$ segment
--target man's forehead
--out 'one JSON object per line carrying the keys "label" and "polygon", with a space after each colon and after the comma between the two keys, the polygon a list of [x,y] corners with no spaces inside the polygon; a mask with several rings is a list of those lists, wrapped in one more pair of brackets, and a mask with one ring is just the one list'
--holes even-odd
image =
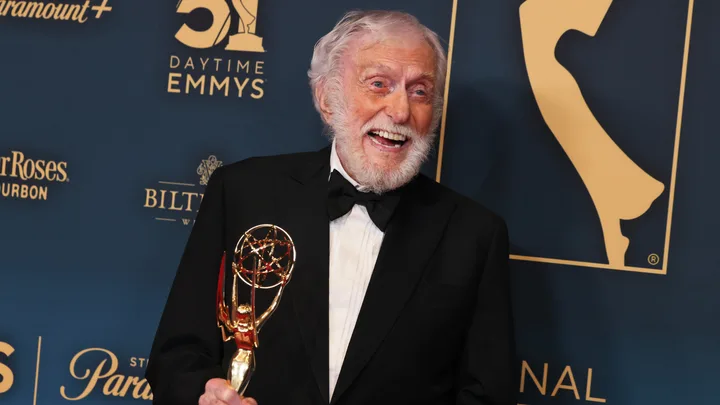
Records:
{"label": "man's forehead", "polygon": [[385,71],[396,70],[398,66],[415,65],[426,65],[425,70],[434,71],[435,55],[431,46],[426,40],[408,40],[392,38],[381,38],[383,39],[372,41],[367,41],[347,53],[361,70],[370,69],[374,69]]}
{"label": "man's forehead", "polygon": [[386,33],[380,32],[372,34],[367,34],[361,37],[356,40],[357,47],[356,51],[367,51],[375,49],[379,50],[384,48],[409,52],[427,52],[432,53],[432,48],[430,44],[424,36],[418,33],[403,31],[399,33],[390,31],[392,32]]}
{"label": "man's forehead", "polygon": [[361,74],[370,72],[385,73],[392,73],[400,71],[406,71],[409,75],[416,76],[421,76],[429,78],[433,78],[435,76],[434,71],[434,66],[429,66],[427,69],[419,66],[406,64],[401,62],[391,61],[372,60],[365,63],[358,64],[358,69]]}

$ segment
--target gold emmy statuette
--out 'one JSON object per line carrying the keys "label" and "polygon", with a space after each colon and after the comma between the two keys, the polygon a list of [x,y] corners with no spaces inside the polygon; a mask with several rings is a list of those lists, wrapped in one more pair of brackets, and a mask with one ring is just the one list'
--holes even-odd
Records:
{"label": "gold emmy statuette", "polygon": [[[217,323],[222,333],[223,341],[235,340],[237,347],[227,372],[227,380],[239,395],[243,395],[255,368],[254,350],[259,346],[258,334],[263,325],[278,307],[284,290],[290,279],[296,258],[294,243],[286,231],[276,225],[262,224],[251,228],[242,235],[236,245],[232,262],[232,293],[228,307],[225,294],[225,254],[223,258],[219,274],[217,294]],[[269,307],[260,316],[256,316],[256,289],[268,290],[277,289],[275,296]],[[238,287],[238,279],[250,287],[250,302],[239,304]]]}

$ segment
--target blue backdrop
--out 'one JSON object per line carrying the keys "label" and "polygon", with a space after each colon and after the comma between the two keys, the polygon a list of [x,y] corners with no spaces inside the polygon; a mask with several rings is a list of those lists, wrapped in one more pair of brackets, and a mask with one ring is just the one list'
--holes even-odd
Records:
{"label": "blue backdrop", "polygon": [[[720,58],[714,45],[720,38],[714,23],[720,16],[720,6],[708,0],[617,1],[529,0],[521,13],[522,1],[260,0],[255,24],[265,52],[228,48],[229,38],[238,31],[238,19],[229,0],[207,0],[195,11],[195,1],[153,2],[134,0],[59,0],[51,2],[0,1],[0,225],[0,401],[9,404],[55,404],[78,400],[91,404],[150,400],[151,393],[143,377],[152,338],[205,185],[204,177],[213,167],[252,156],[318,149],[327,144],[311,100],[306,75],[314,43],[350,8],[379,8],[408,10],[441,36],[452,53],[446,116],[436,154],[423,172],[501,213],[508,221],[512,246],[511,259],[519,357],[517,366],[522,404],[571,404],[579,402],[618,404],[712,403],[720,351],[718,261],[712,248],[720,241],[713,179],[718,172],[715,114]],[[664,186],[662,191],[635,220],[619,222],[629,244],[622,263],[610,263],[604,227],[589,190],[596,190],[622,206],[625,175],[613,175],[619,155],[606,154],[592,139],[611,139],[632,162]],[[593,188],[580,174],[585,169],[599,177],[604,188]],[[595,121],[577,123],[572,108],[588,111]],[[557,42],[544,42],[544,34],[571,27]],[[584,98],[568,97],[565,90],[576,85]],[[576,31],[585,24],[598,25],[595,33]],[[207,29],[215,35],[186,34]]]}

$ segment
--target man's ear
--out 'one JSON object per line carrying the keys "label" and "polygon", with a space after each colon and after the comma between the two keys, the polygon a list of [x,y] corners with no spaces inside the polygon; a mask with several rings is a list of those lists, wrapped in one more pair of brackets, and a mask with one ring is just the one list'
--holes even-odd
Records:
{"label": "man's ear", "polygon": [[326,93],[323,86],[321,85],[315,88],[315,96],[318,101],[319,109],[320,109],[322,118],[325,123],[329,123],[332,115],[332,111],[327,101]]}

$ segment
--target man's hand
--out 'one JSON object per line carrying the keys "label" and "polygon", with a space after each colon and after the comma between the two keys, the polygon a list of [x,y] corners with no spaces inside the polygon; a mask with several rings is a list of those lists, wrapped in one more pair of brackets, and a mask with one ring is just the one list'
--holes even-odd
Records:
{"label": "man's hand", "polygon": [[258,405],[254,399],[250,398],[241,398],[236,391],[232,389],[225,379],[215,378],[208,381],[205,386],[205,391],[199,400],[199,405]]}

